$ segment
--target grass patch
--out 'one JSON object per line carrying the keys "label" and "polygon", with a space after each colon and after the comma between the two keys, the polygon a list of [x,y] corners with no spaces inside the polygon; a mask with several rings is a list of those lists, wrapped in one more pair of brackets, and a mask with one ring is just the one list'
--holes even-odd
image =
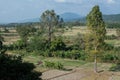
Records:
{"label": "grass patch", "polygon": [[[83,65],[87,63],[85,61],[77,60],[65,59],[59,58],[55,58],[51,57],[51,58],[40,56],[36,56],[30,55],[28,56],[24,56],[23,59],[25,61],[32,63],[36,65],[36,70],[41,71],[41,68],[43,72],[48,69],[49,68],[47,68],[43,66],[45,61],[56,62],[54,63],[61,62],[59,63],[63,64],[63,66],[67,69],[69,69],[82,66]],[[43,63],[43,65],[37,65],[39,61],[42,61]]]}
{"label": "grass patch", "polygon": [[120,40],[114,39],[116,40],[105,40],[106,43],[110,44],[116,46],[114,45],[119,45],[120,47]]}
{"label": "grass patch", "polygon": [[39,61],[44,61],[42,62],[47,61],[56,62],[60,62],[65,66],[74,66],[72,67],[80,66],[86,63],[85,61],[77,60],[66,59],[58,58],[52,58],[54,57],[50,58],[40,56],[36,56],[30,55],[32,56],[25,56],[24,59],[26,61],[31,62],[35,64]]}

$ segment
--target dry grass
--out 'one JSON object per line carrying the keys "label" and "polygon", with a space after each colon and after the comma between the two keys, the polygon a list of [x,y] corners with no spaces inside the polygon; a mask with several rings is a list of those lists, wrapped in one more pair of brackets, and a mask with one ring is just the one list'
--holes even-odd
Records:
{"label": "dry grass", "polygon": [[[86,29],[88,28],[85,26],[79,26],[75,27],[75,26],[71,29],[65,30],[65,31],[63,35],[64,36],[72,36],[70,37],[75,36],[79,33],[84,34],[90,31]],[[6,35],[4,36],[5,40],[4,44],[10,44],[20,39],[20,38],[15,29],[11,29],[10,28],[9,33],[3,33],[1,34]],[[116,30],[114,29],[107,29],[107,35],[116,35]]]}
{"label": "dry grass", "polygon": [[[98,70],[101,72],[97,73],[94,73],[93,66],[94,63],[88,62],[85,63],[84,61],[76,60],[65,59],[57,58],[49,58],[37,56],[28,56],[23,59],[26,61],[31,62],[35,64],[37,64],[37,62],[41,60],[44,61],[59,61],[65,65],[63,66],[67,66],[64,68],[68,69],[72,69],[71,71],[67,71],[53,70],[49,70],[43,67],[39,66],[38,65],[36,69],[37,71],[41,71],[43,72],[42,76],[43,80],[48,80],[46,79],[51,80],[111,80],[109,79],[113,80],[111,79],[115,80],[119,80],[120,78],[120,72],[113,72],[109,71],[109,68],[114,64],[102,63],[98,63]],[[72,64],[72,68],[71,66]]]}
{"label": "dry grass", "polygon": [[[79,27],[74,27],[71,29],[65,30],[65,33],[62,35],[67,36],[74,36],[78,34],[79,33],[84,34],[89,32],[89,29],[88,31],[86,26],[77,26]],[[108,29],[107,27],[106,31],[107,29],[107,35],[116,35],[116,29]]]}
{"label": "dry grass", "polygon": [[17,41],[18,40],[20,40],[20,36],[18,34],[15,29],[11,29],[10,28],[9,33],[1,33],[1,36],[2,34],[4,38],[4,42],[2,42],[6,45],[11,44]]}

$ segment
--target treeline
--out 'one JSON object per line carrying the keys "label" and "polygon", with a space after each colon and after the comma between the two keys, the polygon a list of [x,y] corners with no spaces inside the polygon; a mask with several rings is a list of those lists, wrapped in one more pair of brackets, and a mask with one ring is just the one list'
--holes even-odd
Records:
{"label": "treeline", "polygon": [[[5,24],[1,24],[0,27],[5,28],[14,28],[18,26],[33,26],[40,27],[38,26],[42,23],[38,22],[32,22],[30,23],[15,23]],[[74,26],[79,26],[77,27],[82,26],[86,26],[86,22],[84,22],[77,20],[79,21],[68,22],[64,22],[64,26],[66,27],[70,27],[70,28]],[[106,27],[109,28],[120,28],[120,23],[118,22],[106,22]]]}
{"label": "treeline", "polygon": [[14,28],[18,26],[33,26],[41,24],[38,22],[28,22],[26,23],[14,23],[4,24],[0,24],[0,27],[5,28],[5,27],[8,28],[12,28],[13,27]]}
{"label": "treeline", "polygon": [[111,22],[107,23],[106,22],[107,28],[117,28],[115,29],[120,28],[120,23],[118,22],[112,22],[110,23]]}

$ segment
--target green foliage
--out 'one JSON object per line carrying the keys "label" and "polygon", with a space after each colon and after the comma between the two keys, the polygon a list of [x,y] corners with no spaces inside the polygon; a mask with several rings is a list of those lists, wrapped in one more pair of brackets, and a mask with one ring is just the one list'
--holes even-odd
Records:
{"label": "green foliage", "polygon": [[47,47],[47,41],[43,38],[40,36],[34,36],[29,42],[27,47],[27,51],[33,51],[36,50],[34,51],[39,50],[45,51]]}
{"label": "green foliage", "polygon": [[47,51],[43,51],[42,54],[43,56],[48,57],[53,57],[51,52],[49,51],[51,50],[45,50]]}
{"label": "green foliage", "polygon": [[45,61],[44,64],[45,67],[55,69],[59,69],[61,70],[65,67],[62,66],[64,65],[59,62],[57,62]]}
{"label": "green foliage", "polygon": [[117,39],[117,36],[115,35],[106,35],[105,39],[108,40],[112,40]]}
{"label": "green foliage", "polygon": [[113,65],[112,66],[109,70],[112,71],[119,72],[120,70],[120,63]]}
{"label": "green foliage", "polygon": [[105,24],[102,18],[102,14],[99,9],[99,6],[94,6],[92,10],[87,16],[87,24],[89,31],[90,29],[90,34],[92,34],[93,38],[92,43],[93,41],[93,47],[100,47],[98,46],[102,44],[103,43],[104,43],[105,34],[106,34]]}
{"label": "green foliage", "polygon": [[60,18],[54,11],[55,10],[46,10],[46,11],[42,13],[41,18],[41,24],[42,28],[47,35],[48,44],[50,45],[52,38],[53,35],[57,27],[61,27],[59,26],[63,23],[63,19]]}
{"label": "green foliage", "polygon": [[4,41],[4,39],[1,35],[0,33],[0,41]]}
{"label": "green foliage", "polygon": [[72,47],[74,48],[72,49],[83,50],[85,47],[84,35],[80,34],[78,34],[77,37],[74,38],[73,42],[74,42]]}
{"label": "green foliage", "polygon": [[67,27],[72,28],[74,26],[83,26],[87,25],[83,22],[79,21],[75,21],[73,22],[65,22],[65,26],[69,26]]}
{"label": "green foliage", "polygon": [[116,60],[114,59],[118,59],[116,58],[118,57],[113,54],[105,54],[103,58],[102,58],[104,62],[110,62]]}
{"label": "green foliage", "polygon": [[84,51],[74,50],[71,50],[67,51],[56,51],[52,52],[52,54],[54,57],[65,58],[74,59],[78,59],[85,60],[85,55]]}
{"label": "green foliage", "polygon": [[102,50],[106,51],[115,49],[114,48],[114,46],[110,44],[105,43],[101,46]]}
{"label": "green foliage", "polygon": [[3,44],[1,40],[0,41],[0,54],[1,54],[5,53],[6,49],[4,45],[3,47]]}
{"label": "green foliage", "polygon": [[[95,6],[92,8],[92,12],[91,10],[90,12],[87,16],[87,24],[88,28],[87,26],[88,30],[90,30],[90,32],[87,36],[90,38],[87,38],[88,40],[85,41],[88,43],[86,43],[87,47],[86,46],[87,51],[86,49],[87,52],[89,49],[89,53],[94,53],[94,64],[95,62],[94,67],[94,71],[97,72],[97,56],[99,52],[100,54],[102,50],[101,46],[103,45],[105,37],[106,32],[105,25],[105,24],[102,18],[102,13],[100,11],[99,6],[95,5],[97,6]],[[89,40],[91,38],[92,35],[92,40],[91,43]],[[91,49],[88,48],[92,47],[91,48]],[[89,35],[90,33],[90,36]],[[89,44],[90,42],[90,45]]]}
{"label": "green foliage", "polygon": [[120,61],[120,56],[119,51],[120,53],[119,49],[120,51],[120,47],[114,47],[114,48],[106,50],[104,53],[103,55],[102,53],[101,60],[104,62],[108,62],[115,63],[119,63]]}
{"label": "green foliage", "polygon": [[10,31],[6,28],[4,28],[4,32],[7,33]]}
{"label": "green foliage", "polygon": [[27,48],[26,47],[26,43],[25,45],[24,41],[20,40],[18,40],[12,44],[6,45],[7,49],[10,50],[19,50]]}
{"label": "green foliage", "polygon": [[36,29],[30,26],[25,26],[27,25],[23,26],[16,27],[18,28],[16,29],[21,38],[24,42],[26,44],[27,44],[28,38],[30,35],[31,34],[33,34],[36,30]]}
{"label": "green foliage", "polygon": [[54,51],[61,50],[65,50],[66,48],[66,46],[62,39],[62,37],[56,37],[51,43],[50,50]]}
{"label": "green foliage", "polygon": [[120,28],[120,23],[118,22],[108,22],[110,23],[106,23],[106,27],[109,28]]}

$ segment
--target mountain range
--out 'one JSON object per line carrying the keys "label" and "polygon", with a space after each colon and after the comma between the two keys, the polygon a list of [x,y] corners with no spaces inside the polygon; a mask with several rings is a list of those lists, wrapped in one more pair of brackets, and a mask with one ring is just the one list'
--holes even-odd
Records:
{"label": "mountain range", "polygon": [[[86,17],[84,16],[78,15],[80,14],[72,13],[69,12],[67,13],[60,14],[60,17],[64,19],[65,22],[69,22],[76,21],[86,22]],[[103,18],[105,22],[120,22],[120,14],[113,14],[109,15],[103,15]],[[17,22],[19,23],[32,22],[40,22],[40,18],[34,18],[30,19],[27,19],[19,21]]]}

